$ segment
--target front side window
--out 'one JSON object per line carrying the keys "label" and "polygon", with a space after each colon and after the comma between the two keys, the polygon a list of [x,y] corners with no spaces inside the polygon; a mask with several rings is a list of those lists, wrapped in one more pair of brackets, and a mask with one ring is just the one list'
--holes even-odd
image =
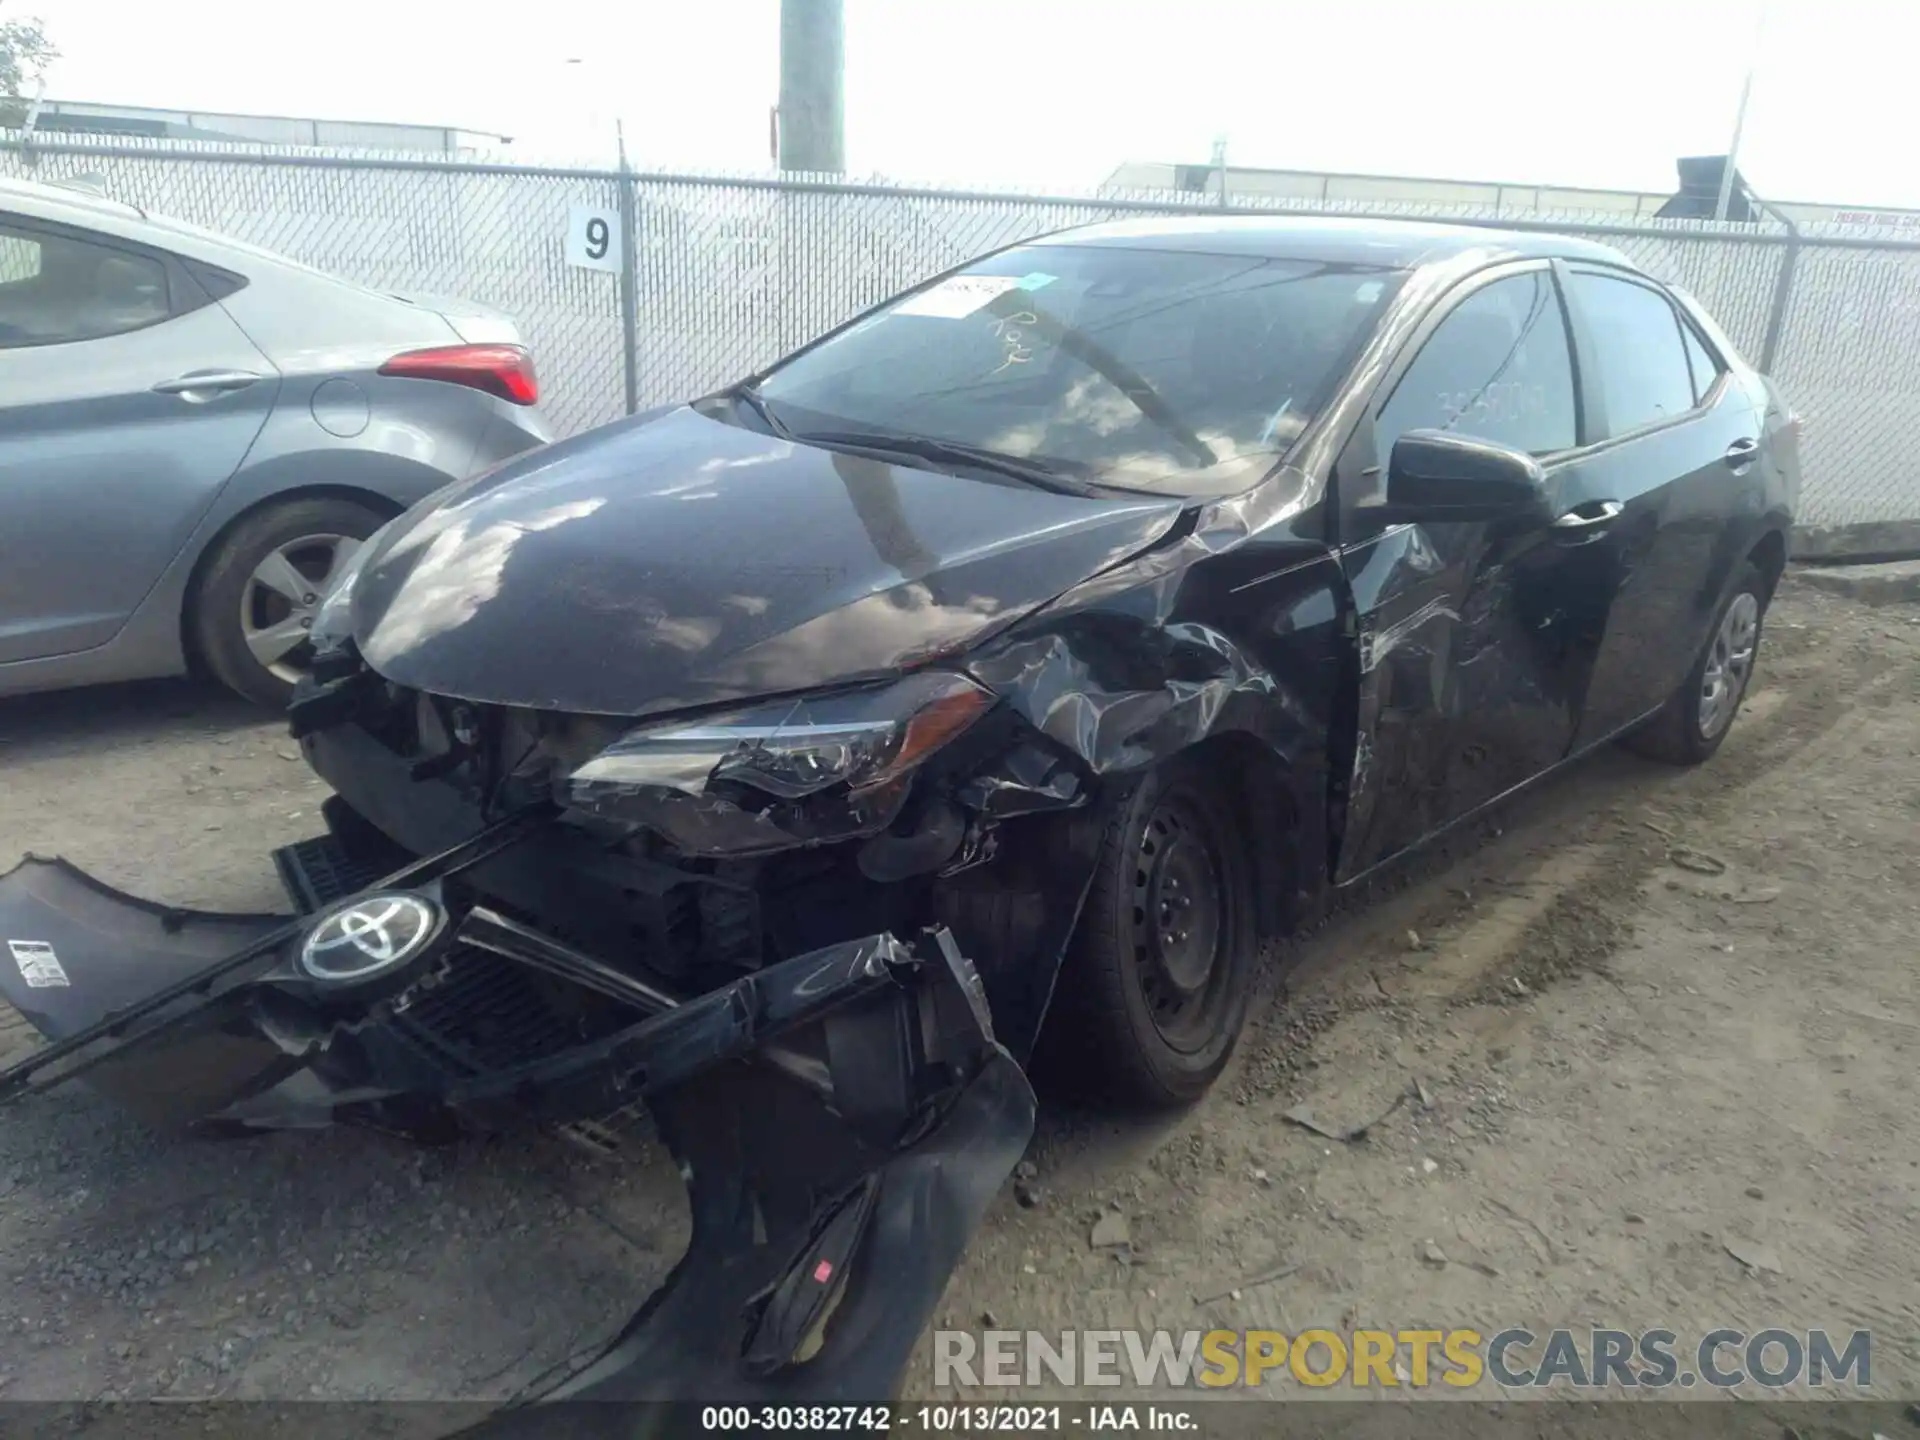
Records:
{"label": "front side window", "polygon": [[1377,453],[1384,464],[1397,437],[1415,429],[1433,429],[1500,443],[1537,455],[1572,448],[1577,442],[1576,406],[1566,325],[1550,273],[1540,270],[1495,281],[1473,292],[1445,317],[1405,372],[1377,418],[1375,434]]}
{"label": "front side window", "polygon": [[165,264],[148,256],[55,233],[11,228],[0,222],[0,350],[88,340],[138,329],[165,319],[169,313],[168,279]]}
{"label": "front side window", "polygon": [[1335,389],[1402,278],[1400,272],[1371,266],[1106,246],[1044,245],[1006,251],[913,294],[777,367],[759,387],[767,406],[797,436],[857,433],[921,437],[993,451],[1102,484],[1185,495],[1227,494],[1256,483],[1297,438]]}
{"label": "front side window", "polygon": [[1571,296],[1587,323],[1604,410],[1605,436],[1614,436],[1687,413],[1695,404],[1695,388],[1679,321],[1669,300],[1660,292],[1632,281],[1578,271],[1571,276]]}

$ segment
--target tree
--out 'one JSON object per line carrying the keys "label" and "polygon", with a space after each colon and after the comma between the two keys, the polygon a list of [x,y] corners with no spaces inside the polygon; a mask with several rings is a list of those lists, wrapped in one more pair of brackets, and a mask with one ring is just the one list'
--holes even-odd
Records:
{"label": "tree", "polygon": [[31,83],[37,79],[51,60],[57,58],[58,52],[47,40],[40,20],[30,17],[23,19],[0,19],[0,99],[21,97]]}

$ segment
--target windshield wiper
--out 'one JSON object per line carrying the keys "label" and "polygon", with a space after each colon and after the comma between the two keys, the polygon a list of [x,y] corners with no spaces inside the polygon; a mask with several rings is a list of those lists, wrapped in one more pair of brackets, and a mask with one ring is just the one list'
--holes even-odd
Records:
{"label": "windshield wiper", "polygon": [[753,413],[776,438],[791,440],[795,438],[786,425],[777,418],[753,381],[740,382],[721,392],[722,396],[743,405]]}
{"label": "windshield wiper", "polygon": [[1009,477],[1043,490],[1082,497],[1098,496],[1100,487],[1078,479],[1045,462],[1009,455],[992,449],[934,437],[897,435],[863,431],[802,432],[791,437],[801,443],[867,453],[880,457],[906,457],[937,465],[965,466]]}

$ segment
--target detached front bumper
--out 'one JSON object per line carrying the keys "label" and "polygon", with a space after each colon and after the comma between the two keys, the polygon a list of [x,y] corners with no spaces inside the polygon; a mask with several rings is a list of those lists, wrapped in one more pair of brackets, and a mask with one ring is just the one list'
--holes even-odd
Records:
{"label": "detached front bumper", "polygon": [[[870,1401],[888,1398],[954,1264],[1032,1135],[1035,1098],[1019,1066],[995,1039],[980,977],[943,930],[904,940],[883,933],[800,955],[698,996],[677,996],[466,898],[460,875],[518,845],[541,843],[545,820],[528,816],[507,821],[309,917],[215,915],[164,908],[112,890],[60,861],[30,859],[0,879],[0,991],[50,1042],[0,1073],[0,1103],[82,1076],[151,1120],[250,1129],[353,1122],[427,1135],[455,1127],[594,1121],[644,1101],[689,1184],[694,1231],[687,1254],[614,1345],[563,1388],[574,1399]],[[593,1020],[536,1053],[424,1045],[422,1019],[477,967],[481,974],[591,996]]]}

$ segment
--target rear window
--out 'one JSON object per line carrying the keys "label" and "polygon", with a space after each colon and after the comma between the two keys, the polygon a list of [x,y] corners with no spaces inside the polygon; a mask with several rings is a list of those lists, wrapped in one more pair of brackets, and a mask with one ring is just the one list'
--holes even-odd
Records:
{"label": "rear window", "polygon": [[0,224],[0,348],[22,348],[95,339],[139,329],[166,319],[170,312],[168,273],[164,263],[149,256],[56,233],[16,229]]}
{"label": "rear window", "polygon": [[1098,483],[1178,494],[1226,493],[1252,485],[1284,453],[1327,400],[1403,277],[1392,269],[1301,260],[1152,251],[1128,247],[1047,245],[1004,252],[923,289],[778,367],[761,385],[762,396],[792,430],[928,436],[1040,461]]}

